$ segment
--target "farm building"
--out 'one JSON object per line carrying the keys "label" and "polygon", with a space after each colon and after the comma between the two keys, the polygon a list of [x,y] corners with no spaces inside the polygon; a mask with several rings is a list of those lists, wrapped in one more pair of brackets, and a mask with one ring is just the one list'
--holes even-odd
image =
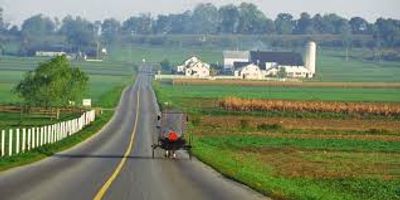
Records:
{"label": "farm building", "polygon": [[224,62],[224,71],[234,71],[234,63],[237,62],[249,62],[249,52],[247,51],[225,51],[223,52]]}
{"label": "farm building", "polygon": [[52,46],[46,46],[34,47],[28,50],[28,55],[30,55],[38,57],[52,57],[66,55],[71,51],[70,49],[62,45],[56,45]]}
{"label": "farm building", "polygon": [[[233,68],[235,76],[246,77],[240,75],[242,70],[247,70],[246,66],[249,66],[249,69],[253,69],[254,65],[258,66],[263,75],[262,77],[256,79],[261,79],[267,76],[276,76],[276,75],[280,68],[285,68],[288,77],[293,78],[312,78],[315,74],[316,50],[316,46],[315,42],[309,42],[307,45],[304,61],[302,57],[299,53],[289,52],[276,52],[254,51],[250,51],[248,54],[249,56],[247,60],[241,59],[242,57],[238,57],[239,61],[233,61]],[[226,62],[228,63],[232,60],[236,60],[233,58],[229,58]],[[247,78],[252,77],[253,80],[255,76],[247,76]],[[224,58],[224,64],[225,62],[225,56]]]}
{"label": "farm building", "polygon": [[185,61],[183,65],[177,66],[177,71],[178,73],[182,73],[186,76],[196,78],[206,78],[210,76],[210,65],[206,63],[201,61],[199,58],[195,57],[191,57]]}
{"label": "farm building", "polygon": [[240,77],[243,79],[262,79],[264,75],[264,71],[259,68],[260,67],[254,64],[249,64],[235,71],[235,75],[236,77]]}

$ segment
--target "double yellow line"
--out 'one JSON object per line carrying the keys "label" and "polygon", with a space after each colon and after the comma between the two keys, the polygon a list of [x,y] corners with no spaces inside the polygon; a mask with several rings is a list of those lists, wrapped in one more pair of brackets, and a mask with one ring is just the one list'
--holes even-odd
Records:
{"label": "double yellow line", "polygon": [[139,117],[140,109],[139,104],[140,106],[140,89],[138,86],[137,97],[136,110],[136,114],[133,131],[131,135],[130,142],[122,159],[113,173],[104,184],[97,193],[93,200],[102,200],[107,191],[120,173],[123,167],[126,162],[128,157],[131,153],[133,147],[134,139],[137,127],[137,122]]}

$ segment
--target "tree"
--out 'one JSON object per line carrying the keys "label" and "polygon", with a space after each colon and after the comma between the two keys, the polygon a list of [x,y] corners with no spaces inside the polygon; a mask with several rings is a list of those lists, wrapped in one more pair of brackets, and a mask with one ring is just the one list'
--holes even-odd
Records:
{"label": "tree", "polygon": [[262,34],[266,32],[267,26],[267,19],[265,15],[253,4],[249,3],[241,3],[239,7],[240,14],[239,21],[238,32],[244,34]]}
{"label": "tree", "polygon": [[6,29],[4,21],[3,17],[3,13],[4,11],[2,7],[0,7],[0,33],[3,33],[7,28]]}
{"label": "tree", "polygon": [[232,34],[237,32],[237,30],[239,23],[239,11],[237,7],[234,5],[230,4],[225,6],[220,7],[218,11],[219,13],[219,23],[220,21],[219,29],[221,33],[227,33]]}
{"label": "tree", "polygon": [[286,68],[284,67],[280,67],[277,73],[277,78],[278,78],[282,79],[287,77],[287,75]]}
{"label": "tree", "polygon": [[55,30],[56,26],[53,21],[49,18],[40,14],[31,17],[25,20],[22,25],[21,30],[23,36],[26,37],[43,37],[55,33]]}
{"label": "tree", "polygon": [[369,23],[364,19],[360,17],[354,17],[350,19],[349,24],[351,28],[352,33],[355,34],[368,34],[369,32]]}
{"label": "tree", "polygon": [[199,33],[204,34],[213,34],[217,33],[218,27],[218,23],[219,15],[218,10],[214,5],[210,3],[206,3],[206,4],[201,3],[196,6],[193,12],[192,18],[193,32],[199,34]]}
{"label": "tree", "polygon": [[139,17],[131,17],[125,21],[123,22],[122,29],[125,33],[132,34],[151,34],[152,32],[152,26],[154,22],[153,21],[150,14],[140,14]]}
{"label": "tree", "polygon": [[170,32],[172,28],[171,25],[171,17],[166,15],[158,15],[157,19],[153,27],[153,32],[158,34],[160,33],[162,34],[166,34]]}
{"label": "tree", "polygon": [[325,33],[324,26],[324,21],[323,17],[320,14],[316,14],[312,19],[312,25],[314,33],[316,33],[320,34]]}
{"label": "tree", "polygon": [[167,72],[171,72],[172,68],[172,67],[168,59],[163,59],[160,63],[161,69],[162,71]]}
{"label": "tree", "polygon": [[294,33],[299,34],[310,34],[314,32],[313,27],[313,25],[311,17],[308,13],[304,12],[302,13],[301,13],[300,17],[297,21],[294,31]]}
{"label": "tree", "polygon": [[287,13],[280,13],[275,20],[275,24],[276,30],[278,34],[289,34],[293,33],[295,23],[293,19],[293,16]]}
{"label": "tree", "polygon": [[91,23],[85,19],[80,17],[76,17],[75,19],[70,16],[68,16],[63,19],[63,24],[60,29],[60,33],[66,36],[68,42],[76,48],[80,50],[84,48],[92,45],[95,44],[96,37],[96,33],[94,24]]}
{"label": "tree", "polygon": [[101,31],[103,39],[109,44],[113,42],[117,37],[120,32],[121,24],[120,26],[120,22],[113,18],[108,18],[110,19],[105,19],[101,25]]}
{"label": "tree", "polygon": [[40,64],[34,71],[30,71],[26,74],[24,79],[20,81],[13,91],[24,99],[25,103],[30,106],[55,107],[61,107],[69,105],[69,101],[77,101],[81,100],[87,87],[87,83],[89,79],[87,75],[78,68],[71,68],[70,64],[65,56],[59,56]]}
{"label": "tree", "polygon": [[399,44],[400,44],[400,20],[379,18],[375,23],[376,29],[376,30],[374,34],[376,38],[377,36],[379,40],[380,38],[384,44],[389,47],[393,47]]}

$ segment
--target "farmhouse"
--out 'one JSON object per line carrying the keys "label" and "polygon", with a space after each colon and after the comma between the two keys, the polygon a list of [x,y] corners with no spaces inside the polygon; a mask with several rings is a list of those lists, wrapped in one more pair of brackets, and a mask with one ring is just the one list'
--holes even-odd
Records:
{"label": "farmhouse", "polygon": [[186,60],[183,65],[177,66],[177,71],[178,73],[182,73],[186,76],[196,78],[206,78],[210,76],[210,65],[204,62],[203,62],[198,58],[194,56]]}
{"label": "farmhouse", "polygon": [[[227,54],[231,57],[226,57],[224,52],[224,63],[228,63],[224,67],[227,69],[231,68],[233,70],[236,77],[240,77],[244,79],[262,79],[269,76],[276,76],[278,71],[282,68],[284,68],[286,72],[287,77],[294,78],[312,78],[315,74],[316,50],[316,46],[315,42],[309,42],[307,45],[306,52],[304,58],[304,62],[302,57],[299,53],[289,52],[276,52],[254,51],[250,51],[248,54],[248,60],[243,59],[242,54],[237,57],[237,59],[233,58],[236,54]],[[262,74],[261,77],[259,75],[255,76],[243,76],[243,74],[247,74],[249,69],[253,70],[253,74],[257,72]],[[254,70],[254,65],[258,66],[259,70]],[[233,67],[229,67],[232,60],[233,62]]]}

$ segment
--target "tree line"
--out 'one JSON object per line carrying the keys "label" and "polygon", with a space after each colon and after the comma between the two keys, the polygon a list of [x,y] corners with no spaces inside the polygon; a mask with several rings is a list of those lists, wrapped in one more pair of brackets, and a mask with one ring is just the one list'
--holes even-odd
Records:
{"label": "tree line", "polygon": [[200,3],[192,10],[176,14],[159,15],[155,18],[149,14],[141,14],[138,16],[133,16],[121,22],[113,18],[109,18],[102,21],[91,22],[81,17],[76,17],[68,16],[61,20],[57,18],[53,19],[40,14],[31,17],[25,20],[20,28],[16,26],[12,26],[3,21],[0,15],[0,33],[13,35],[21,37],[28,41],[33,37],[57,35],[65,36],[69,43],[76,46],[83,46],[91,44],[100,39],[105,43],[111,43],[120,36],[140,35],[181,34],[230,34],[253,35],[266,35],[270,34],[283,35],[305,35],[326,34],[339,35],[345,38],[354,35],[371,35],[377,42],[376,46],[393,47],[400,46],[400,20],[380,18],[373,23],[371,23],[361,17],[353,17],[349,19],[340,16],[336,14],[316,14],[312,17],[309,13],[304,12],[297,18],[288,13],[279,13],[275,19],[268,18],[256,5],[249,3],[242,3],[238,6],[231,4],[218,7],[210,3]]}

